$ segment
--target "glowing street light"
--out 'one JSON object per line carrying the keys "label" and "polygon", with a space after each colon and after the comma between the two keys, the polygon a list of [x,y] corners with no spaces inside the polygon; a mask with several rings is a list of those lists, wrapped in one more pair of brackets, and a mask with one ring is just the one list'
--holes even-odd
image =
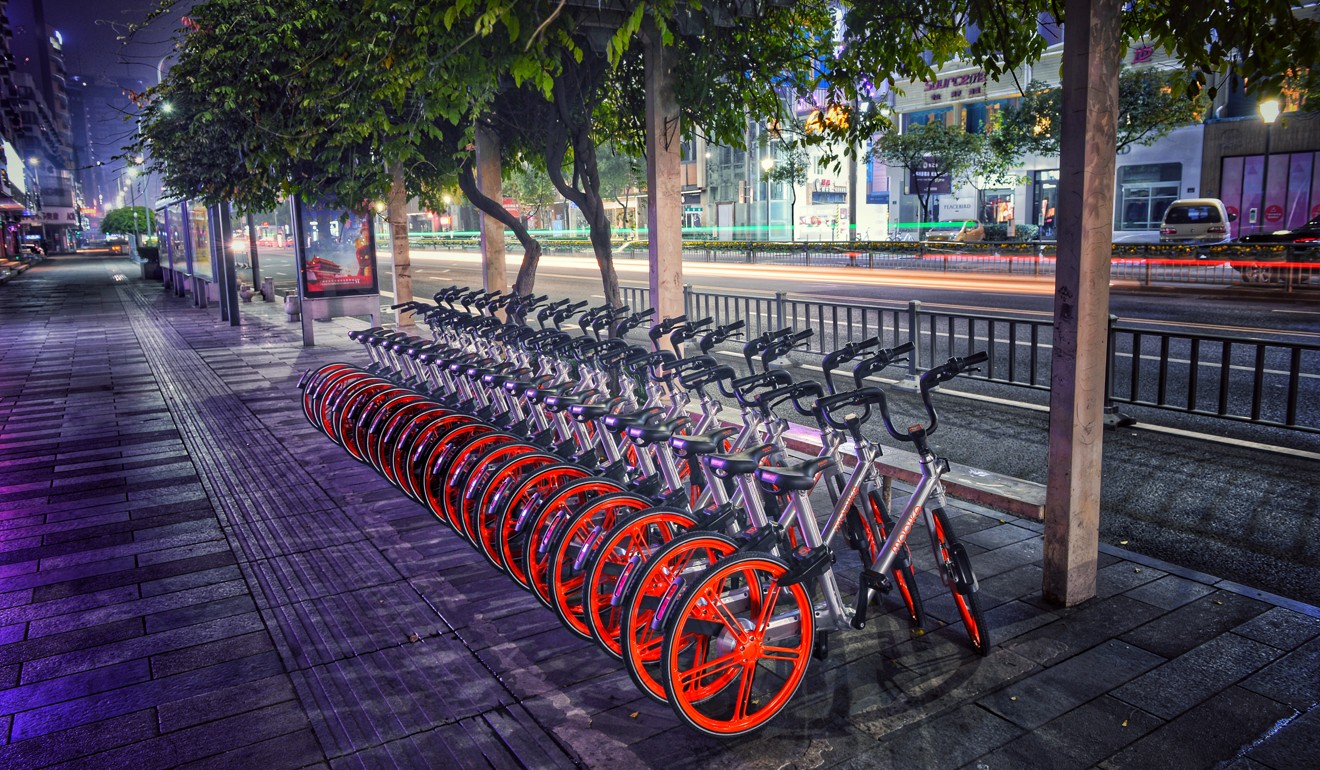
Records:
{"label": "glowing street light", "polygon": [[1267,221],[1268,203],[1268,186],[1272,128],[1280,113],[1280,104],[1278,98],[1269,98],[1259,102],[1258,111],[1266,127],[1265,148],[1264,153],[1262,179],[1261,209],[1257,223],[1257,232],[1263,228]]}

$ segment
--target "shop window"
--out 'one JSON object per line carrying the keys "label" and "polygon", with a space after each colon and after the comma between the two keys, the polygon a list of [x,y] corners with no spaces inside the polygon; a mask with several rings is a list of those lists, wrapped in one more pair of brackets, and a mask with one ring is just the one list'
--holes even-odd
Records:
{"label": "shop window", "polygon": [[902,116],[902,126],[904,131],[914,126],[935,122],[942,122],[948,125],[953,118],[954,108],[950,106],[941,108],[918,111],[907,113]]}
{"label": "shop window", "polygon": [[1118,170],[1118,181],[1115,230],[1158,230],[1165,210],[1178,197],[1181,181],[1181,163],[1124,166]]}

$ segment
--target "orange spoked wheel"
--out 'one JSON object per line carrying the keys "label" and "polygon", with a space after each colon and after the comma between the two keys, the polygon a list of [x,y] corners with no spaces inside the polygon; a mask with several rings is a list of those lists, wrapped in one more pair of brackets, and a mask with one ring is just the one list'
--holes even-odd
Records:
{"label": "orange spoked wheel", "polygon": [[456,529],[470,541],[476,542],[462,517],[461,504],[468,477],[482,458],[501,446],[522,442],[515,436],[501,431],[490,431],[474,437],[464,446],[459,449],[446,468],[441,471],[441,501],[446,518],[454,524]]}
{"label": "orange spoked wheel", "polygon": [[664,619],[669,608],[685,586],[698,579],[708,567],[737,550],[737,543],[728,536],[712,532],[699,531],[686,533],[676,537],[652,554],[651,558],[626,579],[621,601],[620,630],[620,648],[625,667],[636,685],[646,695],[660,702],[666,701],[661,660]]}
{"label": "orange spoked wheel", "polygon": [[586,478],[591,474],[579,466],[566,463],[555,463],[539,468],[521,479],[509,492],[499,506],[499,512],[493,534],[496,542],[497,557],[507,573],[522,587],[530,589],[524,558],[525,554],[524,546],[536,513],[540,510],[541,504],[563,485]]}
{"label": "orange spoked wheel", "polygon": [[303,378],[302,387],[302,404],[305,416],[310,423],[323,430],[319,417],[320,396],[330,383],[339,378],[355,373],[362,373],[361,369],[353,365],[345,363],[330,363],[313,372],[309,373]]}
{"label": "orange spoked wheel", "polygon": [[585,587],[588,562],[599,544],[613,529],[619,520],[651,507],[651,500],[632,492],[618,492],[600,496],[575,511],[564,524],[551,542],[546,567],[548,578],[551,607],[571,632],[585,639],[591,639],[591,632],[584,617]]}
{"label": "orange spoked wheel", "polygon": [[990,639],[979,601],[979,586],[972,569],[969,557],[963,545],[957,539],[942,508],[934,508],[929,511],[933,515],[935,544],[937,555],[941,559],[940,569],[944,580],[951,592],[958,612],[973,648],[979,655],[986,656],[990,648]]}
{"label": "orange spoked wheel", "polygon": [[602,495],[623,491],[623,485],[614,480],[600,477],[590,477],[570,482],[543,499],[530,521],[528,536],[523,543],[524,557],[524,566],[529,586],[536,597],[547,606],[552,607],[550,581],[548,570],[551,545],[573,515],[590,501]]}
{"label": "orange spoked wheel", "polygon": [[472,441],[481,436],[494,432],[494,428],[481,422],[473,422],[459,425],[446,432],[438,439],[424,463],[425,470],[422,485],[423,497],[427,506],[438,518],[447,523],[457,531],[461,531],[461,527],[455,520],[450,518],[444,506],[444,492],[443,485],[445,474],[454,457]]}
{"label": "orange spoked wheel", "polygon": [[407,449],[407,455],[401,475],[401,485],[405,492],[421,503],[426,504],[424,486],[427,467],[426,462],[435,448],[451,430],[459,426],[478,422],[475,418],[461,413],[451,412],[431,418],[418,432]]}
{"label": "orange spoked wheel", "polygon": [[481,488],[471,490],[474,499],[470,504],[465,495],[464,510],[471,510],[474,516],[476,541],[481,551],[492,564],[506,571],[500,536],[500,515],[506,507],[506,501],[518,491],[523,480],[540,469],[559,463],[560,459],[547,453],[537,451],[517,455],[500,463],[490,475],[489,480]]}
{"label": "orange spoked wheel", "polygon": [[666,618],[662,654],[666,695],[679,719],[703,733],[723,737],[746,734],[764,726],[786,706],[805,676],[814,642],[814,611],[805,585],[780,583],[790,568],[779,558],[763,553],[745,553],[728,557],[711,567],[700,580],[686,590]]}
{"label": "orange spoked wheel", "polygon": [[[507,487],[516,479],[537,468],[557,461],[555,457],[530,444],[515,442],[495,447],[476,463],[465,480],[463,494],[459,504],[459,517],[469,537],[485,552],[491,538],[484,533],[494,526],[494,517],[487,514],[496,510],[502,493],[507,494]],[[522,457],[528,457],[538,461],[515,466],[514,461]]]}
{"label": "orange spoked wheel", "polygon": [[422,415],[444,413],[435,403],[425,399],[420,399],[399,407],[383,426],[376,441],[378,467],[390,482],[402,486],[398,475],[400,446],[413,429],[412,427]]}
{"label": "orange spoked wheel", "polygon": [[376,470],[384,475],[383,456],[386,429],[395,422],[395,417],[401,413],[407,413],[409,408],[428,403],[424,397],[412,391],[404,391],[383,405],[373,416],[370,424],[366,426],[362,440],[367,460]]}
{"label": "orange spoked wheel", "polygon": [[410,392],[393,384],[385,387],[372,386],[357,396],[353,404],[344,414],[341,425],[341,435],[344,440],[344,446],[354,458],[369,464],[367,442],[368,432],[376,416],[391,401]]}
{"label": "orange spoked wheel", "polygon": [[608,654],[617,659],[622,659],[620,627],[624,606],[621,598],[629,576],[644,566],[652,554],[697,523],[694,515],[681,509],[660,507],[637,512],[622,519],[609,531],[603,534],[590,550],[583,584],[582,613],[590,634]]}

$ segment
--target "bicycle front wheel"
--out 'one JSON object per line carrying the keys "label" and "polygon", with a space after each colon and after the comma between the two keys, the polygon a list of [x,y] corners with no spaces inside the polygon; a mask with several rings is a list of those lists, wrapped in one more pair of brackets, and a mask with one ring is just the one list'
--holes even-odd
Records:
{"label": "bicycle front wheel", "polygon": [[958,541],[943,508],[934,508],[929,511],[933,516],[935,547],[943,580],[950,589],[956,607],[975,651],[982,656],[989,654],[990,638],[979,601],[979,586],[972,569],[969,556],[964,546]]}
{"label": "bicycle front wheel", "polygon": [[700,732],[719,737],[743,735],[762,728],[785,707],[802,682],[810,660],[815,634],[813,606],[804,584],[781,584],[790,567],[778,557],[755,552],[735,555],[716,563],[704,577],[687,590],[666,619],[662,654],[665,690],[672,707],[681,720]]}

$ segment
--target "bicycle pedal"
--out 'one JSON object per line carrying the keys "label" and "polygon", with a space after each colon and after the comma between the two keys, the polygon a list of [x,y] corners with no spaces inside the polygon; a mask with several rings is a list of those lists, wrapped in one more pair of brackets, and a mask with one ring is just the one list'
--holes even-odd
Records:
{"label": "bicycle pedal", "polygon": [[892,585],[888,577],[882,573],[867,569],[862,571],[860,579],[865,583],[868,588],[887,594],[892,589]]}

